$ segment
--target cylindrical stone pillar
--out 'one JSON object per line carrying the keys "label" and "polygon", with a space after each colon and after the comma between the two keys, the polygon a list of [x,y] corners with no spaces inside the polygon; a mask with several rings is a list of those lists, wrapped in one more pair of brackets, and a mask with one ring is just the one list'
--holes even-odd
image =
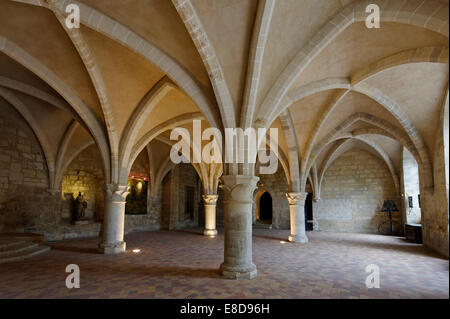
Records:
{"label": "cylindrical stone pillar", "polygon": [[204,235],[207,236],[215,236],[217,235],[216,224],[216,205],[218,197],[218,195],[207,194],[202,196],[203,197],[205,213],[205,226]]}
{"label": "cylindrical stone pillar", "polygon": [[306,235],[305,226],[305,216],[304,209],[307,193],[294,193],[286,193],[286,196],[289,202],[290,210],[290,225],[291,233],[289,237],[289,242],[307,243],[308,239]]}
{"label": "cylindrical stone pillar", "polygon": [[252,261],[252,215],[253,193],[256,187],[256,184],[259,178],[254,176],[234,175],[236,176],[227,175],[229,176],[222,176],[224,192],[225,193],[224,202],[224,261],[221,266],[221,272],[224,277],[230,279],[251,279],[257,276],[256,266]]}
{"label": "cylindrical stone pillar", "polygon": [[104,186],[105,204],[105,208],[102,230],[102,241],[99,245],[99,251],[105,254],[116,254],[125,252],[126,248],[126,244],[124,241],[125,207],[126,201],[125,201],[128,194],[128,186],[123,186],[115,184],[109,184]]}

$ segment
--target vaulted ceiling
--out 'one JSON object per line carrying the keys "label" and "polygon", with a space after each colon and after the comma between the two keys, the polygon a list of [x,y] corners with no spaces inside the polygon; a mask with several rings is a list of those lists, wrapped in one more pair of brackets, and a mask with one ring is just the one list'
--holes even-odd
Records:
{"label": "vaulted ceiling", "polygon": [[[419,162],[430,165],[448,86],[448,0],[430,1],[288,0],[0,0],[0,97],[19,112],[33,129],[44,150],[49,168],[51,184],[56,188],[66,164],[87,146],[96,143],[103,158],[106,178],[113,183],[125,180],[133,161],[141,151],[146,151],[154,164],[152,172],[163,172],[169,156],[168,130],[178,125],[192,130],[191,120],[200,119],[204,127],[277,127],[280,131],[280,152],[287,163],[286,176],[292,188],[304,186],[312,168],[322,174],[330,160],[352,148],[367,149],[383,159],[394,174],[398,174],[403,146],[409,148]],[[368,3],[378,3],[381,9],[381,29],[368,29],[365,24],[365,8]],[[80,29],[68,29],[65,24],[65,8],[71,2],[80,7],[81,25]],[[205,185],[211,174],[215,176],[209,187],[213,189],[222,170],[205,165],[202,178]]]}

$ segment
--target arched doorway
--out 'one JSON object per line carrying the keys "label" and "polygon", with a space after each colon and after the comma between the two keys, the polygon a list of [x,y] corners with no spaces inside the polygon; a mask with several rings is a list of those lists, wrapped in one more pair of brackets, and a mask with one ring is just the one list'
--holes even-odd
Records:
{"label": "arched doorway", "polygon": [[260,197],[259,196],[258,209],[257,220],[260,222],[270,224],[272,223],[272,198],[269,192],[265,191],[267,192],[262,193]]}
{"label": "arched doorway", "polygon": [[305,218],[306,222],[305,225],[306,227],[306,231],[312,231],[313,229],[313,222],[312,224],[313,218],[313,205],[312,201],[313,195],[312,193],[308,193],[305,203]]}

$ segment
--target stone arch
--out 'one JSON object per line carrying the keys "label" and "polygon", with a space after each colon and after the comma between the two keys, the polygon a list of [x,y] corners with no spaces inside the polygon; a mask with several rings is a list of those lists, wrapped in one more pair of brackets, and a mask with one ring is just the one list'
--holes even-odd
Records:
{"label": "stone arch", "polygon": [[[420,133],[402,108],[394,101],[377,89],[366,84],[360,83],[353,87],[355,91],[363,94],[369,97],[381,105],[392,114],[401,125],[404,130],[410,138],[418,152],[420,156],[420,161],[424,167],[424,169],[431,173],[431,164],[429,157],[427,148]],[[433,181],[432,176],[430,173],[430,180],[427,180],[426,184],[429,188],[433,186]]]}
{"label": "stone arch", "polygon": [[57,4],[60,10],[66,7],[70,3],[77,4],[80,8],[81,16],[80,14],[81,23],[123,45],[142,56],[163,71],[171,79],[194,101],[204,114],[210,124],[219,128],[217,113],[212,108],[212,102],[209,96],[204,92],[204,88],[177,62],[172,58],[153,44],[138,35],[130,29],[111,18],[81,2],[69,0],[62,0]]}
{"label": "stone arch", "polygon": [[264,220],[268,220],[272,221],[273,217],[273,197],[270,192],[264,188],[262,188],[255,194],[256,212],[256,220],[262,220],[261,217],[261,200],[264,199],[264,196],[269,196],[270,200],[271,207],[270,208],[271,213],[270,215],[270,219],[266,218]]}
{"label": "stone arch", "polygon": [[449,48],[441,46],[429,46],[402,51],[386,57],[359,70],[351,76],[351,84],[353,86],[362,81],[364,81],[381,72],[388,69],[405,64],[430,62],[431,63],[449,63]]}
{"label": "stone arch", "polygon": [[130,151],[129,159],[127,169],[127,173],[131,168],[131,166],[136,158],[143,149],[147,145],[154,139],[162,133],[168,130],[193,121],[197,119],[201,120],[205,118],[201,113],[197,112],[192,113],[186,113],[164,122],[158,125],[150,131],[140,138]]}
{"label": "stone arch", "polygon": [[[285,154],[279,147],[278,152],[278,161],[282,166],[286,181],[289,187],[290,187],[292,178],[291,179],[290,170],[290,165],[288,157],[287,158]],[[258,160],[255,164],[255,171],[258,172],[258,168],[260,167],[260,164]],[[270,142],[271,141],[266,139],[266,146],[267,146],[270,151],[271,149]]]}
{"label": "stone arch", "polygon": [[93,141],[89,141],[85,143],[74,152],[71,156],[67,158],[65,162],[61,164],[57,175],[55,181],[55,186],[59,186],[61,185],[64,174],[67,168],[74,160],[78,155],[89,147],[95,144],[95,142]]}
{"label": "stone arch", "polygon": [[[397,127],[383,120],[374,117],[374,116],[364,113],[356,113],[338,126],[321,141],[317,144],[315,146],[311,153],[305,172],[309,172],[312,165],[317,157],[328,144],[338,139],[345,137],[349,138],[354,137],[353,134],[342,135],[348,127],[360,120],[370,124],[383,131],[389,136],[392,137],[398,141],[404,146],[411,150],[412,147],[412,153],[420,164],[420,155],[411,142],[408,136],[401,130]],[[367,131],[359,131],[358,134],[368,134]],[[429,176],[424,175],[425,178],[429,178]]]}
{"label": "stone arch", "polygon": [[101,153],[105,170],[105,178],[107,181],[111,178],[110,174],[111,162],[109,146],[102,127],[98,120],[86,104],[59,78],[50,70],[16,44],[3,37],[0,37],[0,51],[2,52],[34,73],[59,93],[73,108],[79,115],[88,128],[99,148]]}
{"label": "stone arch", "polygon": [[127,123],[122,135],[120,142],[120,153],[119,157],[120,175],[120,179],[123,179],[124,175],[128,176],[128,172],[127,168],[132,147],[133,147],[136,137],[145,121],[154,108],[169,92],[173,87],[170,81],[167,77],[164,77],[151,88],[141,100],[135,109]]}
{"label": "stone arch", "polygon": [[164,163],[158,170],[155,177],[154,183],[152,183],[151,192],[151,196],[155,195],[164,178],[168,173],[175,165],[168,157]]}
{"label": "stone arch", "polygon": [[[429,158],[427,149],[420,134],[414,125],[400,106],[394,101],[385,95],[380,90],[359,82],[357,85],[337,94],[332,102],[328,104],[311,133],[307,143],[305,155],[302,159],[302,163],[301,167],[308,168],[312,150],[316,139],[321,129],[331,113],[348,93],[352,90],[367,96],[375,101],[392,114],[401,125],[413,143],[419,153],[421,162],[425,170],[431,172],[431,164]],[[309,92],[319,92],[321,88],[325,89],[336,88],[344,88],[351,83],[348,79],[328,79],[321,81],[315,82],[307,88]],[[428,172],[427,183],[428,187],[433,185],[432,176]],[[307,93],[302,90],[295,94],[302,96]],[[301,179],[305,177],[303,172]]]}
{"label": "stone arch", "polygon": [[[384,162],[388,168],[391,174],[395,188],[398,194],[400,192],[398,176],[395,171],[393,164],[389,157],[386,153],[380,146],[375,143],[360,136],[358,137],[354,137],[354,139],[358,139],[366,144],[374,150]],[[318,193],[320,194],[321,187],[324,175],[331,164],[343,154],[341,150],[348,143],[353,139],[347,139],[340,143],[330,153],[325,160],[325,163],[319,175],[318,180],[318,186],[317,184]]]}
{"label": "stone arch", "polygon": [[0,86],[22,93],[43,101],[55,107],[64,112],[69,114],[88,130],[87,126],[76,112],[63,100],[55,96],[41,90],[35,87],[22,82],[18,81],[0,75]]}
{"label": "stone arch", "polygon": [[68,126],[64,134],[61,142],[59,146],[58,151],[56,158],[55,172],[55,181],[54,186],[57,187],[60,185],[59,181],[62,181],[62,177],[64,172],[62,169],[63,164],[63,160],[67,151],[68,146],[70,141],[78,127],[79,127],[79,123],[73,120],[72,121]]}
{"label": "stone arch", "polygon": [[[324,125],[330,114],[350,91],[354,91],[364,95],[372,99],[391,113],[402,126],[413,142],[420,155],[425,170],[431,172],[431,164],[429,158],[427,149],[420,134],[414,125],[400,106],[394,101],[377,89],[361,82],[363,81],[362,77],[357,84],[353,86],[348,78],[330,78],[311,83],[297,89],[290,93],[290,99],[283,104],[285,108],[289,107],[292,103],[304,97],[323,91],[333,89],[344,89],[345,91],[337,93],[332,102],[328,104],[326,108],[319,118],[318,122],[308,140],[305,154],[303,158],[301,167],[306,167],[310,156],[313,145],[321,129]],[[433,52],[438,52],[439,56],[446,53],[445,49],[439,47],[433,48],[418,49],[406,51],[406,57],[400,53],[393,56],[397,60],[394,66],[411,62],[417,52],[429,52],[418,58],[427,61],[435,61],[437,57],[434,57]],[[379,66],[380,72],[392,64],[390,57],[381,60]],[[432,186],[433,182],[432,179],[426,182],[428,186]],[[445,61],[445,58],[439,58],[438,61]],[[372,76],[376,73],[368,73],[367,76]],[[302,173],[301,179],[305,177]],[[403,57],[400,60],[399,56]]]}
{"label": "stone arch", "polygon": [[[202,154],[198,152],[199,147],[195,143],[191,143],[190,147],[190,151],[194,159],[199,159],[198,163],[192,162],[191,159],[190,154],[183,153],[184,158],[186,158],[196,171],[202,182],[204,190],[206,194],[210,191],[208,175],[208,170],[204,162],[203,162],[197,157]],[[156,139],[170,146],[175,145],[174,141],[168,139],[164,137],[158,136]],[[189,140],[189,137],[184,135],[181,131],[183,138],[180,142],[184,145],[184,141]],[[181,148],[184,152],[185,147]],[[170,158],[167,160],[171,161]]]}
{"label": "stone arch", "polygon": [[119,141],[114,117],[112,108],[110,104],[105,84],[101,72],[89,47],[79,29],[75,28],[69,29],[66,25],[64,13],[61,9],[56,7],[54,2],[49,2],[47,7],[52,10],[62,27],[66,32],[72,42],[78,53],[88,73],[100,103],[107,130],[111,153],[112,175],[113,180],[117,180],[118,170],[118,163]]}
{"label": "stone arch", "polygon": [[216,96],[222,118],[222,122],[225,127],[236,127],[236,117],[232,99],[228,86],[226,82],[220,62],[201,22],[197,15],[195,8],[190,0],[171,0],[185,26],[191,38],[194,43],[207,71]]}
{"label": "stone arch", "polygon": [[256,106],[256,101],[259,85],[259,81],[262,69],[264,52],[268,37],[270,26],[275,5],[275,0],[258,1],[258,6],[250,47],[246,83],[246,89],[243,98],[243,107],[241,115],[240,124],[243,128],[251,127]]}
{"label": "stone arch", "polygon": [[300,178],[299,155],[298,146],[296,137],[295,132],[292,121],[289,111],[286,111],[281,114],[280,117],[281,124],[284,132],[288,149],[289,176],[290,176],[289,182],[290,192],[298,192],[300,187]]}
{"label": "stone arch", "polygon": [[449,164],[450,166],[449,159],[449,151],[450,147],[449,142],[449,90],[447,89],[444,105],[441,116],[442,133],[443,137],[444,155],[445,175],[446,183],[447,201],[449,197]]}
{"label": "stone arch", "polygon": [[28,110],[21,100],[11,91],[7,89],[0,87],[0,97],[3,97],[9,104],[15,108],[17,112],[21,115],[33,132],[37,138],[37,140],[44,154],[45,159],[48,170],[48,183],[49,189],[54,189],[55,162],[55,154],[51,151],[50,143],[47,138],[44,132],[33,116]]}
{"label": "stone arch", "polygon": [[[355,113],[350,117],[339,125],[331,132],[324,137],[320,142],[315,145],[312,151],[308,167],[309,168],[325,146],[338,139],[355,137],[353,133],[345,133],[346,129],[358,121],[362,121],[372,125],[377,128],[385,132],[384,134],[399,141],[399,142],[408,146],[412,146],[408,136],[398,127],[384,120],[382,120],[366,113]],[[369,134],[376,131],[361,129],[357,130],[358,135]],[[418,157],[418,152],[416,151],[413,153]]]}
{"label": "stone arch", "polygon": [[365,0],[359,0],[351,3],[344,8],[319,31],[311,39],[299,52],[291,61],[282,72],[266,96],[261,107],[261,115],[257,120],[268,123],[269,117],[271,110],[277,109],[291,86],[295,80],[305,69],[310,63],[325,47],[350,25],[357,22],[365,21],[367,14],[365,10],[367,5],[375,3],[380,6],[381,16],[381,22],[394,22],[407,24],[427,29],[441,34],[448,37],[448,17],[446,19],[440,15],[440,11],[448,12],[448,5],[443,4],[432,1],[426,1],[416,2],[411,6],[404,5],[404,3],[399,4],[396,2]]}

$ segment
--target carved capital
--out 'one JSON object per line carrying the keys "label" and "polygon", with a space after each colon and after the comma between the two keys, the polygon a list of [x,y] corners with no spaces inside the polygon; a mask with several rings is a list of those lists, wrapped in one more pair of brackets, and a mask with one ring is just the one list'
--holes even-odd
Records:
{"label": "carved capital", "polygon": [[203,195],[202,197],[205,205],[216,205],[216,203],[218,199],[218,195],[210,194],[205,194],[207,195]]}
{"label": "carved capital", "polygon": [[253,193],[256,187],[259,177],[255,176],[237,175],[229,175],[225,176],[222,176],[224,193],[225,195],[225,201],[233,201],[247,203],[252,202],[253,197]]}
{"label": "carved capital", "polygon": [[129,193],[129,188],[130,187],[121,185],[115,184],[107,184],[103,186],[103,191],[105,196],[105,200],[110,201],[125,202],[126,198]]}
{"label": "carved capital", "polygon": [[300,192],[292,192],[290,193],[286,193],[286,196],[289,202],[289,205],[299,205],[304,206],[306,198],[308,193]]}

